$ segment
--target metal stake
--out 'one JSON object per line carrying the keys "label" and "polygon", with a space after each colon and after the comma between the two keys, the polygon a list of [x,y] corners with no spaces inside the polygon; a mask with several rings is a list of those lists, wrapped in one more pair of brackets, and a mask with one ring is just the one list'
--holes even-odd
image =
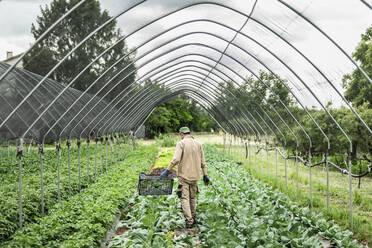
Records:
{"label": "metal stake", "polygon": [[329,173],[328,156],[328,148],[325,153],[325,157],[326,169],[326,175],[327,191],[327,213],[329,210],[330,199],[329,180]]}
{"label": "metal stake", "polygon": [[286,148],[286,146],[284,147],[285,153],[286,157],[285,155],[285,162],[284,160],[285,164],[285,181],[286,189],[288,187],[287,180],[287,162],[288,154],[287,156],[288,152]]}
{"label": "metal stake", "polygon": [[38,150],[40,157],[40,179],[41,195],[41,211],[43,215],[44,213],[44,196],[43,173],[43,144],[39,144],[39,148]]}
{"label": "metal stake", "polygon": [[311,148],[309,148],[309,175],[310,179],[309,177],[310,181],[310,205],[312,209],[313,207],[313,202],[312,187],[312,164],[311,157],[312,159],[311,152]]}
{"label": "metal stake", "polygon": [[270,176],[269,161],[269,155],[268,146],[268,142],[266,142],[266,154],[267,166],[268,180],[269,182],[270,180]]}
{"label": "metal stake", "polygon": [[[81,165],[80,161],[81,155],[81,143],[80,139],[77,140],[78,154],[78,189],[80,192],[81,188]],[[88,177],[88,182],[89,180],[89,175]]]}
{"label": "metal stake", "polygon": [[70,147],[71,145],[70,140],[69,138],[66,142],[66,143],[68,150],[68,165],[69,181],[69,195],[71,196],[72,191],[71,188],[71,172],[70,157]]}
{"label": "metal stake", "polygon": [[96,180],[97,172],[97,150],[98,140],[96,136],[95,141],[95,170],[94,174],[95,172],[94,176],[94,180]]}
{"label": "metal stake", "polygon": [[59,138],[57,145],[56,143],[57,157],[57,183],[58,199],[58,203],[60,203],[61,199],[61,191],[60,186],[61,182],[60,179],[60,171],[61,155],[61,139]]}
{"label": "metal stake", "polygon": [[299,194],[299,182],[298,178],[299,180],[298,169],[298,148],[296,145],[295,156],[296,156],[295,159],[296,173],[296,177],[297,175],[296,179],[297,183],[296,181],[297,187],[297,198]]}
{"label": "metal stake", "polygon": [[22,190],[22,162],[23,144],[23,138],[20,138],[19,145],[17,148],[17,154],[19,166],[18,177],[19,175],[19,200],[18,204],[19,210],[19,225],[21,229],[23,224],[22,199],[23,195]]}
{"label": "metal stake", "polygon": [[350,199],[350,225],[352,231],[353,229],[353,198],[352,185],[351,168],[351,163],[352,155],[350,151],[348,160],[349,159],[348,163],[349,167],[348,175],[349,183]]}
{"label": "metal stake", "polygon": [[108,137],[107,136],[105,137],[106,145],[105,143],[106,151],[105,161],[106,169],[106,173],[108,168],[107,164],[108,162],[107,163],[108,152],[107,147],[108,141]]}
{"label": "metal stake", "polygon": [[104,144],[103,146],[104,138],[102,137],[100,137],[101,149],[101,173],[105,172],[104,171],[104,164],[103,166],[104,162]]}
{"label": "metal stake", "polygon": [[[87,168],[88,182],[90,182],[90,140],[91,139],[87,138]],[[96,179],[94,176],[94,180]]]}
{"label": "metal stake", "polygon": [[276,185],[278,185],[278,146],[276,143],[276,150],[275,148],[276,152]]}

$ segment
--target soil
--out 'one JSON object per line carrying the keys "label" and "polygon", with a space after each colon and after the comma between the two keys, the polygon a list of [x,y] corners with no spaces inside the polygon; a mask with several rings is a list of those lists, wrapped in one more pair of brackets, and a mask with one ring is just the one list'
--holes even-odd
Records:
{"label": "soil", "polygon": [[129,230],[126,226],[122,226],[118,228],[117,229],[115,232],[116,235],[120,235],[128,231]]}
{"label": "soil", "polygon": [[199,232],[199,230],[183,229],[178,229],[180,230],[175,230],[174,234],[176,237],[181,235],[184,234],[190,235],[192,236],[196,236]]}

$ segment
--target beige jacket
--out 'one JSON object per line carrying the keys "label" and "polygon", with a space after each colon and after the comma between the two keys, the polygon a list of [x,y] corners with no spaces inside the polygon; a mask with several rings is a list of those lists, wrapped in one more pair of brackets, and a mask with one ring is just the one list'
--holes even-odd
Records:
{"label": "beige jacket", "polygon": [[206,166],[204,156],[202,145],[191,136],[187,136],[177,143],[174,155],[172,160],[168,168],[168,169],[172,169],[174,166],[178,164],[178,177],[191,181],[200,180],[201,178],[201,169],[205,169]]}

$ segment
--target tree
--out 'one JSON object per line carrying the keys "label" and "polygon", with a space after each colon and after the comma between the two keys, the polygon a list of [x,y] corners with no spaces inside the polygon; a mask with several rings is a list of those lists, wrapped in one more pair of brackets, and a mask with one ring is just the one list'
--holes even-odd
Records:
{"label": "tree", "polygon": [[146,128],[146,136],[150,138],[161,133],[178,132],[179,128],[183,126],[189,126],[193,132],[217,130],[217,125],[214,121],[206,112],[206,111],[196,104],[196,102],[182,97],[179,97],[168,102],[164,103],[157,107],[148,119],[145,124]]}
{"label": "tree", "polygon": [[[352,102],[356,106],[360,106],[367,102],[369,108],[372,108],[372,85],[357,68],[350,74],[348,74],[343,77],[343,86],[346,90],[344,94],[346,99]],[[369,77],[372,78],[372,26],[367,29],[365,34],[362,34],[362,38],[361,41],[353,54],[353,58],[360,63],[360,67],[364,70]]]}
{"label": "tree", "polygon": [[[92,0],[86,2],[73,12],[58,25],[42,40],[25,57],[23,61],[25,69],[41,75],[45,75],[64,57],[78,44],[92,32],[105,22],[111,18],[106,10],[102,11],[98,0]],[[77,74],[107,48],[115,43],[121,36],[121,30],[116,27],[116,23],[114,20],[90,38],[61,64],[50,77],[51,78],[65,85],[69,83]],[[124,41],[121,41],[95,63],[73,83],[72,87],[79,90],[84,90],[107,68],[129,51]],[[42,13],[36,18],[36,24],[32,24],[31,32],[36,40],[56,21],[66,12],[79,2],[78,0],[53,0],[50,4],[40,8]],[[94,92],[101,88],[115,73],[131,63],[134,54],[123,60],[94,86],[90,92]],[[111,99],[119,92],[126,88],[135,78],[134,72],[115,88],[113,93],[107,95],[106,99]],[[131,71],[135,70],[135,66],[131,65],[124,71],[103,90],[101,96],[105,93],[128,74]]]}

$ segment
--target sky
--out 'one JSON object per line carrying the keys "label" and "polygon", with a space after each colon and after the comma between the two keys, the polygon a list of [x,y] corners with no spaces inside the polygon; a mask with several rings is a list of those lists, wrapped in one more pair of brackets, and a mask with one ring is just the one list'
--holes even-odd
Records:
{"label": "sky", "polygon": [[[150,58],[146,57],[137,61],[137,66],[155,57],[156,61],[145,65],[139,69],[139,75],[144,74],[171,59],[188,52],[205,54],[218,61],[222,63],[215,68],[225,70],[226,76],[238,80],[239,76],[223,67],[222,64],[228,65],[246,77],[252,73],[245,68],[251,69],[254,73],[263,68],[254,58],[258,58],[274,71],[289,81],[290,87],[307,103],[313,102],[312,97],[304,88],[301,80],[295,77],[288,67],[296,69],[296,73],[314,89],[315,94],[319,94],[323,102],[330,101],[339,102],[337,94],[324,94],[324,87],[329,87],[323,78],[283,41],[261,26],[257,21],[264,23],[299,49],[321,69],[336,86],[341,91],[342,76],[355,68],[348,58],[343,54],[316,29],[278,1],[270,0],[258,0],[252,15],[252,19],[247,21],[247,17],[231,10],[218,6],[204,4],[191,7],[175,13],[132,35],[126,39],[128,46],[132,48],[148,40],[151,41],[137,51],[137,57],[147,53],[151,52]],[[317,25],[341,46],[350,57],[359,42],[361,35],[372,23],[372,12],[360,0],[301,0],[299,1],[285,1]],[[31,25],[40,11],[40,5],[50,4],[51,0],[0,0],[0,61],[4,59],[7,51],[11,51],[15,54],[21,53],[31,46],[33,40],[30,31]],[[125,34],[129,34],[147,22],[153,19],[191,3],[197,3],[197,0],[148,0],[118,18],[118,25]],[[249,36],[257,39],[260,43],[276,53],[289,67],[284,66],[258,45],[242,35],[238,35],[233,31],[212,23],[201,21],[185,25],[154,40],[153,36],[175,25],[193,19],[207,19],[216,21],[242,31]],[[204,43],[221,51],[226,50],[227,42],[233,40],[234,44],[244,48],[254,56],[250,57],[235,45],[229,45],[226,51],[233,58],[222,56],[209,48],[194,45],[183,47],[166,56],[161,56],[167,49],[190,42],[195,43]],[[100,0],[101,4],[113,17],[138,1],[134,0],[123,1],[111,0]],[[255,1],[225,1],[215,1],[237,9],[242,13],[248,15],[252,9]],[[226,42],[220,39],[204,33],[189,34],[185,37],[177,39],[171,45],[167,43],[181,34],[185,34],[196,31],[212,33],[224,38]],[[195,60],[206,61],[210,60],[196,56],[189,56]],[[164,43],[168,45],[157,49],[153,49]]]}

